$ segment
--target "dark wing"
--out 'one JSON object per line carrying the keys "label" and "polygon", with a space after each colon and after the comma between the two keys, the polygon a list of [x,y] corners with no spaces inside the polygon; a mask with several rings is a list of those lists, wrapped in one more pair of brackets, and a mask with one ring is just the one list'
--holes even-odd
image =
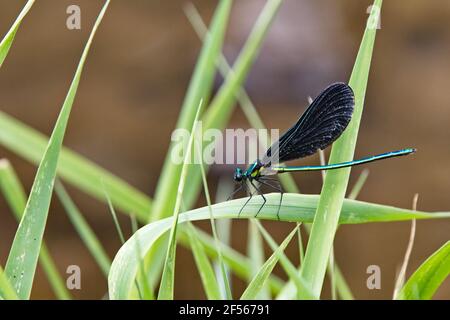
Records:
{"label": "dark wing", "polygon": [[265,167],[278,163],[305,157],[314,154],[320,149],[324,149],[336,140],[346,128],[351,119],[354,107],[354,94],[351,88],[347,84],[341,83],[335,83],[326,88],[311,104],[295,125],[282,135],[278,142],[272,145],[268,150],[262,162]]}

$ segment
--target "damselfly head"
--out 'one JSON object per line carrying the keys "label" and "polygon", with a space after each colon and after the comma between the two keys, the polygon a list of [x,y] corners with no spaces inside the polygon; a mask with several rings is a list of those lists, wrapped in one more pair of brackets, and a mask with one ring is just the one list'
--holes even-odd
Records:
{"label": "damselfly head", "polygon": [[241,182],[243,179],[243,174],[242,169],[238,168],[235,169],[235,170],[233,179],[237,182]]}

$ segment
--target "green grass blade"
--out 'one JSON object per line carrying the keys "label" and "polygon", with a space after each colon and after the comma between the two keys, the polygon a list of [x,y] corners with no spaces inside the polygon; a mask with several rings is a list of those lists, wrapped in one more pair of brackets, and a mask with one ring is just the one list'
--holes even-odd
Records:
{"label": "green grass blade", "polygon": [[35,1],[36,0],[29,0],[24,7],[17,18],[8,32],[5,36],[0,43],[0,69],[11,47],[19,27],[23,19],[31,8]]}
{"label": "green grass blade", "polygon": [[43,242],[41,248],[39,256],[39,261],[43,269],[55,295],[57,299],[62,300],[68,300],[73,299],[67,288],[67,285],[57,268],[56,263],[55,263],[45,242]]}
{"label": "green grass blade", "polygon": [[[310,287],[315,296],[319,299],[322,287],[330,253],[339,219],[339,216],[347,187],[350,174],[350,167],[342,170],[329,171],[326,175],[324,184],[322,188],[321,197],[312,227],[303,265],[301,269],[301,274]],[[333,145],[329,161],[335,163],[349,161],[353,159],[363,107],[376,33],[376,28],[368,23],[349,83],[355,93],[355,107],[352,119],[347,129],[342,135]],[[381,0],[376,0],[371,13],[373,20],[377,21],[382,2]]]}
{"label": "green grass blade", "polygon": [[[237,94],[237,99],[246,117],[253,128],[260,129],[266,129],[264,124],[250,98],[243,87],[241,86]],[[186,14],[198,36],[202,39],[204,38],[207,32],[207,28],[194,5],[187,7]],[[349,288],[342,274],[337,266],[335,266],[334,271],[336,286],[342,299],[352,300],[353,297]],[[299,193],[299,189],[296,184],[291,174],[282,174],[279,178],[282,185],[287,192],[295,193]],[[232,70],[223,53],[218,60],[218,68],[222,75],[226,78],[227,76]],[[190,198],[185,202],[191,203],[196,197],[196,192],[194,188]],[[306,229],[309,233],[309,228]]]}
{"label": "green grass blade", "polygon": [[278,246],[274,252],[258,271],[253,279],[245,290],[240,299],[243,300],[253,300],[257,298],[261,290],[264,286],[278,261],[281,255],[291,240],[295,235],[299,226],[298,224],[295,229],[285,239],[280,246]]}
{"label": "green grass blade", "polygon": [[[215,64],[222,47],[232,3],[232,0],[221,0],[216,9],[211,22],[211,31],[207,40],[203,45],[183,103],[176,127],[178,129],[182,129],[191,130],[196,112],[201,99],[206,103],[211,93],[215,75],[216,73]],[[172,149],[174,145],[173,142],[169,148],[156,189],[155,196],[155,202],[152,207],[149,219],[154,221],[167,216],[173,213],[176,199],[177,190],[176,190],[180,177],[182,165],[174,163],[171,157]],[[147,271],[150,275],[152,284],[155,285],[160,275],[164,252],[167,242],[167,238],[162,238],[156,247],[149,254],[146,258],[146,265]],[[200,180],[198,180],[198,188],[200,185]],[[186,200],[182,202],[186,206]]]}
{"label": "green grass blade", "polygon": [[[131,186],[127,183],[91,161],[67,148],[62,148],[58,164],[57,171],[58,176],[66,182],[76,187],[80,190],[102,201],[106,202],[104,195],[104,190],[106,189],[114,205],[125,212],[134,212],[141,221],[147,221],[151,205],[151,201],[145,194]],[[33,164],[39,164],[45,151],[49,138],[14,118],[0,111],[0,144]]]}
{"label": "green grass blade", "polygon": [[[5,159],[0,159],[0,189],[13,213],[17,220],[20,221],[26,205],[26,196],[22,185],[11,164]],[[54,261],[50,254],[46,244],[43,241],[39,257],[40,262],[55,295],[58,299],[65,300],[71,299],[71,295],[67,289],[65,282],[58,271]]]}
{"label": "green grass blade", "polygon": [[[222,260],[223,261],[222,246],[229,246],[231,241],[232,233],[232,220],[228,219],[223,219],[216,221],[217,227],[217,237],[221,240],[218,244],[219,248],[214,248],[214,252],[217,252],[217,256],[214,260],[214,269],[218,280],[222,298],[227,296],[229,290],[231,295],[231,285],[232,287],[230,269],[227,264],[224,265],[225,273],[223,269],[223,264],[217,260],[219,256],[218,251],[220,251]],[[221,202],[226,200],[233,191],[234,185],[228,178],[221,178],[218,183],[215,198],[216,202]],[[216,242],[213,243],[217,246]]]}
{"label": "green grass blade", "polygon": [[[197,143],[197,149],[196,147],[197,154],[200,160],[200,165],[203,187],[204,185],[204,191],[210,215],[210,223],[215,245],[216,245],[216,249],[218,253],[218,262],[221,274],[221,277],[223,281],[223,286],[225,289],[225,295],[226,299],[230,300],[232,299],[232,295],[226,270],[225,264],[223,263],[223,259],[220,247],[220,243],[217,232],[216,228],[216,224],[212,213],[211,204],[212,206],[206,175],[205,170],[203,165],[201,147]],[[203,132],[200,132],[200,135],[203,136]]]}
{"label": "green grass blade", "polygon": [[356,182],[348,196],[349,199],[356,199],[366,182],[369,175],[369,171],[368,169],[364,169],[358,178]]}
{"label": "green grass blade", "polygon": [[178,187],[176,201],[173,214],[174,219],[171,227],[167,251],[160,287],[158,294],[158,300],[172,300],[174,292],[175,265],[177,237],[177,233],[178,221],[181,205],[183,193],[186,181],[187,171],[189,161],[192,154],[193,143],[197,134],[197,125],[199,116],[202,106],[202,101],[200,101],[194,121],[191,131],[189,142],[186,150],[186,154],[184,159],[179,182]]}
{"label": "green grass blade", "polygon": [[[121,247],[113,261],[108,279],[109,290],[111,299],[127,299],[136,276],[137,266],[134,258],[136,253],[133,238],[138,235],[142,246],[142,254],[145,255],[152,247],[156,241],[172,227],[175,218],[174,216],[154,222],[143,227]],[[430,213],[410,210],[346,199],[343,204],[339,223],[344,224],[356,224],[376,222],[404,221],[414,219],[437,219],[450,218],[450,212]],[[319,195],[285,194],[280,209],[280,221],[309,223],[313,221],[319,200]],[[248,198],[243,198],[212,205],[213,219],[230,218],[237,218],[237,213]],[[279,205],[279,194],[274,193],[266,195],[267,200],[266,204],[257,217],[263,219],[277,220],[276,212]],[[210,214],[208,206],[179,214],[178,219],[179,224],[189,221],[210,220]],[[240,218],[253,218],[260,207],[261,203],[255,199],[244,208]]]}
{"label": "green grass blade", "polygon": [[7,203],[15,217],[20,221],[27,201],[25,191],[21,182],[10,162],[6,159],[0,159],[0,189],[5,198]]}
{"label": "green grass blade", "polygon": [[199,271],[200,275],[206,295],[209,300],[221,300],[221,294],[219,286],[212,266],[207,256],[204,248],[202,244],[198,238],[196,229],[191,225],[193,224],[188,224],[187,232],[190,240],[192,252],[193,252],[198,271]]}
{"label": "green grass blade", "polygon": [[[155,299],[153,291],[151,288],[148,280],[145,273],[145,268],[143,259],[141,258],[142,254],[140,239],[136,237],[135,245],[136,253],[136,258],[138,262],[139,270],[139,275],[136,281],[136,287],[142,300],[153,300]],[[131,214],[131,218],[132,228],[133,234],[137,232],[138,228],[138,224],[135,216]]]}
{"label": "green grass blade", "polygon": [[[250,280],[253,276],[252,263],[249,258],[225,244],[220,243],[220,246],[224,261],[229,269],[233,271],[234,275],[244,280]],[[207,255],[214,259],[218,257],[218,253],[214,244],[214,239],[208,234],[200,229],[196,229],[197,237],[203,246]],[[273,294],[277,294],[282,289],[283,283],[278,277],[272,275],[269,279],[269,286]],[[179,238],[180,244],[187,246],[189,245],[189,241],[186,232],[181,232]]]}
{"label": "green grass blade", "polygon": [[[304,292],[304,296],[309,296],[308,299],[312,299],[313,295],[309,293],[307,288],[303,279],[301,279],[297,269],[287,257],[284,252],[280,252],[279,255],[280,262],[283,268],[289,277],[293,284],[295,284],[297,292]],[[256,224],[264,238],[271,248],[271,249],[275,251],[277,247],[276,243],[270,235],[265,229],[259,221],[256,221]],[[301,224],[299,222],[297,225],[297,230],[300,228]]]}
{"label": "green grass blade", "polygon": [[[211,32],[203,46],[186,95],[176,127],[191,130],[197,109],[201,99],[206,99],[210,94],[216,72],[215,64],[218,56],[221,52],[222,46],[232,2],[231,0],[221,0],[218,5],[211,24]],[[176,199],[176,187],[180,177],[182,165],[174,163],[171,158],[172,143],[167,154],[157,187],[154,204],[151,216],[152,222],[168,215],[173,212]]]}
{"label": "green grass blade", "polygon": [[119,222],[118,217],[111,199],[106,189],[104,189],[104,193],[107,204],[108,204],[108,208],[109,210],[115,226],[117,233],[122,244],[125,242],[125,237],[123,231]]}
{"label": "green grass blade", "polygon": [[[203,125],[204,131],[211,128],[224,129],[234,109],[237,95],[243,84],[252,65],[256,59],[265,37],[283,0],[268,0],[265,6],[259,16],[250,34],[233,67],[232,71],[227,74],[224,82],[217,93],[203,117]],[[192,206],[199,194],[201,179],[199,168],[194,167],[189,170],[188,178],[191,182],[191,186],[184,197],[184,202],[188,208]]]}
{"label": "green grass blade", "polygon": [[[86,191],[98,197],[103,195],[102,190],[99,186],[100,178],[105,181],[108,191],[114,193],[114,200],[125,210],[132,208],[134,210],[127,210],[137,212],[142,216],[147,216],[150,206],[150,202],[148,198],[125,183],[99,167],[70,151],[63,149],[60,156],[62,164],[58,166],[58,173],[73,184]],[[46,150],[49,139],[43,135],[4,113],[0,111],[0,143],[14,152],[34,163],[39,164]],[[22,20],[28,12],[35,1],[29,0],[10,30],[0,44],[0,66],[1,66],[10,48],[15,35]]]}
{"label": "green grass blade", "polygon": [[450,240],[434,253],[414,272],[400,292],[397,299],[402,300],[427,300],[431,299],[439,287],[450,274]]}
{"label": "green grass blade", "polygon": [[[336,263],[334,269],[334,273],[336,285],[337,292],[340,299],[345,300],[354,300],[354,297],[342,273]],[[278,294],[276,298],[278,300],[290,300],[295,298],[298,291],[294,282],[291,279],[282,289],[277,292]],[[300,283],[303,285],[303,288],[306,288],[306,284],[304,280]],[[309,299],[307,295],[300,297],[305,299]],[[310,299],[312,296],[310,294]]]}
{"label": "green grass blade", "polygon": [[63,186],[59,181],[56,181],[55,187],[55,191],[67,214],[74,227],[88,250],[91,254],[105,276],[107,277],[110,269],[111,261],[102,245],[93,231]]}
{"label": "green grass blade", "polygon": [[0,265],[0,297],[6,300],[17,300],[19,299],[13,287],[8,278],[4,272],[2,267]]}
{"label": "green grass blade", "polygon": [[281,0],[268,0],[257,20],[251,33],[235,63],[232,70],[227,75],[224,83],[210,105],[204,117],[205,125],[205,129],[210,128],[223,128],[228,122],[234,108],[236,97],[243,84],[254,61],[255,61],[266,35],[282,2]]}
{"label": "green grass blade", "polygon": [[[252,278],[255,278],[256,274],[262,267],[265,261],[264,248],[261,235],[258,229],[257,220],[255,219],[250,219],[248,225],[247,255],[250,259],[252,266],[253,273]],[[268,286],[264,286],[260,291],[256,299],[261,300],[270,300],[270,290]],[[273,252],[277,249],[272,248]]]}
{"label": "green grass blade", "polygon": [[336,263],[334,266],[334,273],[336,285],[337,292],[340,299],[345,300],[354,300],[354,297],[351,290],[348,285],[340,269]]}
{"label": "green grass blade", "polygon": [[[237,100],[248,120],[252,126],[256,129],[265,129],[265,126],[250,98],[243,87],[238,90],[237,96]],[[196,8],[193,4],[189,4],[185,9],[186,16],[187,16],[193,28],[197,34],[200,39],[204,42],[208,32],[207,26],[205,24],[200,14]],[[232,72],[232,68],[227,61],[225,56],[221,53],[217,62],[217,66],[223,78],[226,78],[229,73]]]}
{"label": "green grass blade", "polygon": [[[239,83],[237,89],[233,88],[233,89],[227,94],[231,95],[231,91],[236,91],[235,95],[252,126],[256,128],[264,128],[264,125],[249,97]],[[256,259],[251,259],[251,261],[255,262],[254,270],[257,271],[264,262],[264,260],[261,243],[261,239],[257,234],[249,233],[249,253]],[[192,5],[187,7],[186,14],[193,27],[200,39],[204,39],[208,31],[200,15],[194,6]],[[225,57],[221,54],[217,62],[219,70],[226,80],[234,78],[229,76],[234,74]],[[265,25],[266,29],[270,24],[270,22],[273,16],[264,23],[257,23],[257,26]],[[262,295],[261,298],[268,298],[268,293],[261,290]],[[250,230],[259,233],[256,227],[252,228],[250,223]],[[250,39],[254,40],[258,38],[250,36],[248,43],[252,43]],[[195,198],[195,189],[193,189],[191,200]],[[256,26],[253,35],[258,34]],[[230,101],[224,104],[229,108]],[[259,35],[263,34],[264,30],[262,29]],[[276,8],[273,12],[272,13],[276,12]]]}
{"label": "green grass blade", "polygon": [[301,226],[300,226],[297,233],[298,244],[299,256],[299,260],[300,264],[302,264],[304,257],[304,247],[301,230]]}
{"label": "green grass blade", "polygon": [[44,231],[51,199],[59,154],[73,103],[81,75],[85,60],[94,36],[100,22],[103,17],[109,2],[107,1],[101,11],[94,26],[82,56],[73,80],[50,139],[48,145],[38,169],[24,213],[15,236],[5,269],[6,274],[11,279],[20,299],[29,299]]}

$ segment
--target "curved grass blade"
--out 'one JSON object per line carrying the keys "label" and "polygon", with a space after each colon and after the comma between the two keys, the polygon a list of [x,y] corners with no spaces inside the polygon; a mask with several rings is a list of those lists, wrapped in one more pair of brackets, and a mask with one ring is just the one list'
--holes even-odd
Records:
{"label": "curved grass blade", "polygon": [[[212,203],[211,202],[209,190],[205,170],[203,165],[201,147],[197,144],[196,152],[200,160],[200,169],[202,178],[202,182],[204,187],[204,191],[210,215],[210,223],[215,245],[216,245],[216,249],[218,253],[218,257],[217,259],[221,273],[221,278],[223,281],[223,286],[225,290],[225,298],[231,301],[232,297],[231,289],[229,281],[226,270],[225,264],[223,263],[223,259],[220,247],[220,243],[217,232],[216,228],[216,224],[213,216],[211,207]],[[204,135],[201,131],[199,135]]]}
{"label": "curved grass blade", "polygon": [[[84,157],[64,147],[61,150],[57,168],[57,174],[61,179],[77,188],[101,201],[106,202],[104,195],[104,190],[106,189],[114,205],[125,212],[134,212],[139,219],[146,222],[148,218],[151,205],[151,200],[142,192],[133,187],[123,180]],[[48,144],[49,138],[41,133],[16,119],[0,111],[0,144],[33,164],[39,164]]]}
{"label": "curved grass blade", "polygon": [[118,217],[113,204],[109,195],[106,189],[104,189],[104,193],[106,201],[108,205],[108,208],[114,223],[116,230],[117,233],[122,244],[125,242],[125,237],[123,231],[119,222]]}
{"label": "curved grass blade", "polygon": [[[223,243],[220,243],[221,250],[223,257],[223,259],[229,269],[233,271],[234,275],[242,279],[247,280],[251,279],[253,275],[252,264],[249,258],[234,249]],[[200,229],[196,229],[197,237],[203,246],[206,254],[212,258],[217,258],[218,254],[214,243],[214,239],[208,234]],[[278,277],[273,275],[269,278],[269,282],[268,284],[273,294],[277,294],[282,289],[283,283]],[[180,243],[186,246],[190,243],[185,231],[182,231],[179,238]]]}
{"label": "curved grass blade", "polygon": [[[140,257],[142,256],[141,251],[141,245],[137,236],[135,240],[136,257],[138,264],[139,268],[139,274],[136,280],[136,287],[141,298],[141,300],[153,300],[155,299],[153,291],[149,283],[145,273],[145,268],[143,259]],[[133,234],[137,232],[138,228],[138,223],[135,216],[131,215],[132,230]]]}
{"label": "curved grass blade", "polygon": [[59,181],[56,181],[55,186],[55,191],[67,214],[74,227],[88,250],[91,254],[105,276],[107,277],[110,269],[111,261],[102,245],[95,234],[63,186]]}
{"label": "curved grass blade", "polygon": [[432,298],[436,291],[443,282],[450,274],[450,240],[429,257],[413,274],[399,293],[397,299],[400,300],[428,300]]}
{"label": "curved grass blade", "polygon": [[[134,261],[135,253],[133,238],[138,234],[142,247],[142,255],[146,254],[157,240],[171,228],[174,222],[174,216],[145,225],[121,247],[113,261],[108,279],[109,290],[111,299],[127,299],[137,271],[137,265]],[[346,199],[343,204],[339,223],[344,224],[356,224],[376,222],[404,221],[414,219],[435,219],[450,218],[450,212],[430,213],[410,210]],[[309,223],[313,221],[319,199],[318,195],[284,194],[283,203],[280,209],[280,221]],[[216,204],[211,206],[214,218],[237,218],[236,213],[241,209],[247,198],[243,198]],[[279,194],[274,193],[266,195],[267,203],[257,216],[261,219],[277,220],[276,212],[279,205]],[[178,217],[178,224],[189,221],[206,220],[210,219],[209,207],[204,207],[182,213]],[[260,207],[260,202],[256,199],[248,204],[241,213],[241,218],[253,218]]]}
{"label": "curved grass blade", "polygon": [[[305,285],[304,280],[300,278],[299,274],[297,269],[283,252],[280,252],[279,255],[280,262],[283,268],[288,275],[291,281],[295,284],[297,292],[304,292],[304,296],[306,296],[311,300],[314,296],[310,293]],[[272,250],[276,250],[277,244],[270,235],[258,220],[256,220],[256,224],[260,230],[263,236],[272,249]],[[297,230],[300,228],[301,224],[297,222]]]}
{"label": "curved grass blade", "polygon": [[[26,205],[26,196],[22,185],[18,177],[9,161],[5,159],[0,159],[0,189],[5,197],[9,207],[10,207],[12,212],[18,221],[20,221]],[[58,271],[56,266],[44,241],[43,241],[39,256],[39,260],[56,297],[62,300],[68,300],[72,298],[66,286],[65,282]]]}
{"label": "curved grass blade", "polygon": [[[252,65],[257,57],[266,35],[281,5],[282,0],[268,0],[258,18],[246,42],[234,64],[232,69],[227,75],[222,85],[202,118],[204,131],[211,128],[220,129],[224,129],[230,118],[235,106],[236,98],[243,85]],[[189,169],[188,178],[191,182],[191,186],[184,197],[184,202],[189,209],[197,198],[200,190],[201,178],[200,170],[195,167]]]}
{"label": "curved grass blade", "polygon": [[[215,65],[217,58],[221,52],[222,46],[232,2],[231,0],[221,0],[218,5],[211,23],[211,32],[204,43],[199,57],[185,98],[182,106],[181,111],[176,128],[183,128],[187,130],[191,129],[193,125],[196,112],[201,99],[205,99],[210,96],[216,71]],[[182,165],[174,163],[171,158],[171,151],[174,145],[171,144],[157,185],[157,189],[155,195],[155,200],[150,219],[154,221],[167,216],[173,212],[176,200],[176,187],[180,178]]]}
{"label": "curved grass blade", "polygon": [[28,0],[28,1],[22,10],[10,29],[0,43],[0,69],[11,47],[14,40],[15,36],[22,21],[31,8],[35,1],[36,0]]}
{"label": "curved grass blade", "polygon": [[[103,201],[103,186],[99,183],[103,181],[105,187],[112,196],[112,202],[125,211],[130,212],[136,212],[143,221],[148,215],[151,202],[144,194],[90,161],[63,147],[60,156],[60,160],[57,169],[57,173],[63,178],[80,189],[98,198]],[[0,144],[33,163],[39,164],[45,152],[49,142],[49,138],[12,117],[0,111]],[[18,17],[10,30],[0,44],[0,68],[6,56],[21,22],[36,0],[29,0]]]}
{"label": "curved grass blade", "polygon": [[199,241],[196,229],[194,228],[192,224],[188,223],[187,234],[188,234],[192,252],[193,252],[195,260],[203,285],[208,300],[221,300],[221,294],[219,286],[212,266],[207,256],[204,248],[201,242]]}
{"label": "curved grass blade", "polygon": [[202,105],[202,101],[200,101],[194,121],[191,131],[190,137],[182,167],[179,184],[178,185],[177,196],[173,214],[174,217],[169,237],[169,241],[167,251],[160,287],[158,294],[158,300],[173,300],[174,287],[176,248],[177,241],[176,239],[179,215],[181,206],[183,191],[185,186],[188,164],[189,163],[196,134],[197,134],[197,123]]}
{"label": "curved grass blade", "polygon": [[281,254],[283,253],[286,247],[290,242],[296,233],[299,226],[298,224],[294,229],[274,252],[258,271],[253,279],[245,290],[240,299],[243,300],[251,300],[256,299],[258,295],[263,288],[279,259]]}
{"label": "curved grass blade", "polygon": [[[217,256],[214,260],[213,266],[215,271],[216,276],[219,282],[219,286],[222,297],[227,297],[228,293],[230,297],[232,296],[231,291],[231,285],[232,287],[231,278],[230,267],[226,264],[223,266],[222,262],[219,262],[219,253],[223,262],[223,256],[222,247],[224,246],[228,247],[230,245],[232,234],[232,221],[229,219],[221,219],[216,222],[217,226],[217,237],[221,240],[218,244],[214,242],[215,246],[213,251],[217,252]],[[215,198],[217,203],[225,201],[233,191],[234,185],[228,178],[224,177],[218,181]]]}
{"label": "curved grass blade", "polygon": [[[250,259],[252,265],[253,275],[252,279],[256,276],[257,272],[261,269],[264,264],[265,260],[264,249],[262,238],[259,229],[258,231],[257,220],[255,219],[249,219],[248,227],[247,246],[247,254]],[[270,300],[270,290],[268,286],[264,286],[264,287],[260,289],[258,296],[254,297],[258,300]],[[276,247],[271,249],[275,252]],[[249,279],[249,284],[251,281]]]}
{"label": "curved grass blade", "polygon": [[100,23],[109,4],[109,0],[107,0],[95,23],[81,58],[73,80],[50,139],[46,150],[39,166],[23,216],[15,236],[5,269],[6,274],[11,279],[20,299],[29,299],[35,272],[38,257],[44,232],[51,199],[59,154],[73,103],[80,79],[85,60],[95,33]]}
{"label": "curved grass blade", "polygon": [[[215,68],[215,64],[222,47],[232,3],[232,0],[221,0],[218,4],[211,22],[211,31],[207,39],[203,45],[183,103],[176,127],[178,129],[182,129],[191,130],[196,112],[201,99],[206,102],[211,93],[216,72]],[[151,209],[149,219],[153,221],[160,219],[169,215],[174,212],[177,190],[176,190],[180,177],[182,165],[174,163],[171,157],[173,148],[175,144],[171,143],[158,181],[154,199],[155,201]],[[156,245],[145,260],[145,264],[151,280],[152,286],[156,286],[156,282],[159,278],[164,254],[164,248],[167,243],[167,239],[161,238],[160,244]]]}
{"label": "curved grass blade", "polygon": [[[350,168],[327,172],[320,199],[311,232],[303,264],[301,268],[301,276],[307,282],[315,296],[319,299],[336,230],[350,175]],[[349,83],[355,94],[355,106],[352,120],[344,133],[333,145],[330,156],[329,163],[337,163],[351,161],[353,158],[363,107],[376,33],[375,24],[368,23],[364,35]],[[382,0],[376,0],[372,8],[371,21],[378,21],[381,8]]]}

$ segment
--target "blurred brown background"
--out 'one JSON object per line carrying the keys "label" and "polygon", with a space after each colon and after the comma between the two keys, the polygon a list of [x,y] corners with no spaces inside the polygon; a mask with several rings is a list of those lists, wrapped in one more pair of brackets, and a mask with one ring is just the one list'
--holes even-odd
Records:
{"label": "blurred brown background", "polygon": [[[194,64],[201,45],[183,11],[186,1],[114,0],[94,41],[81,82],[65,140],[66,145],[115,173],[148,194],[153,195],[162,164]],[[369,179],[358,199],[409,208],[415,193],[420,193],[419,209],[429,211],[450,210],[450,129],[450,2],[446,0],[410,1],[385,1],[375,49],[366,102],[356,153],[358,157],[411,146],[418,148],[418,153],[411,157],[371,164]],[[338,1],[286,0],[279,12],[246,84],[249,93],[269,128],[288,128],[305,108],[307,97],[316,95],[331,82],[348,80],[368,15],[366,11],[371,1],[352,0]],[[39,0],[25,19],[0,73],[0,109],[46,134],[50,133],[68,88],[92,24],[104,1],[98,0]],[[391,297],[396,275],[408,241],[410,227],[408,223],[399,223],[341,226],[336,241],[336,258],[357,298],[378,299]],[[45,237],[62,273],[70,263],[82,268],[82,290],[72,292],[76,298],[101,298],[107,290],[106,281],[76,234],[58,202],[54,198]],[[264,3],[260,1],[241,0],[234,3],[224,50],[230,61],[236,57]],[[70,192],[112,257],[121,244],[106,206],[69,187]],[[416,241],[407,275],[450,238],[450,220],[418,221]],[[185,269],[176,276],[176,298],[204,298],[199,277],[190,252],[180,247],[177,264]],[[0,263],[4,266],[17,223],[0,198]],[[4,0],[0,2],[0,34],[5,34],[26,1]],[[10,159],[29,191],[36,168],[0,146],[0,157]],[[308,173],[295,175],[301,190],[306,193],[319,193],[321,186],[321,174]],[[82,12],[82,31],[66,29],[66,7],[71,4],[80,5]],[[380,265],[382,272],[382,290],[368,290],[366,268],[371,264]],[[32,298],[53,298],[52,292],[39,269]],[[231,168],[213,168],[208,177],[213,189],[221,177],[231,178]],[[280,241],[292,225],[282,223],[265,223],[276,239]],[[208,22],[216,1],[193,1]],[[228,128],[249,126],[238,108]],[[450,299],[450,284],[448,279],[435,298]],[[233,224],[234,235],[247,233],[246,223],[240,221]],[[235,237],[233,247],[245,251],[245,237]],[[293,258],[298,250],[292,245],[288,251]],[[354,168],[352,184],[362,169]],[[242,281],[234,284],[236,293],[242,289]],[[318,163],[316,156],[308,159],[303,163]],[[330,297],[327,283],[323,297]],[[122,216],[123,225],[128,226],[128,218]]]}

